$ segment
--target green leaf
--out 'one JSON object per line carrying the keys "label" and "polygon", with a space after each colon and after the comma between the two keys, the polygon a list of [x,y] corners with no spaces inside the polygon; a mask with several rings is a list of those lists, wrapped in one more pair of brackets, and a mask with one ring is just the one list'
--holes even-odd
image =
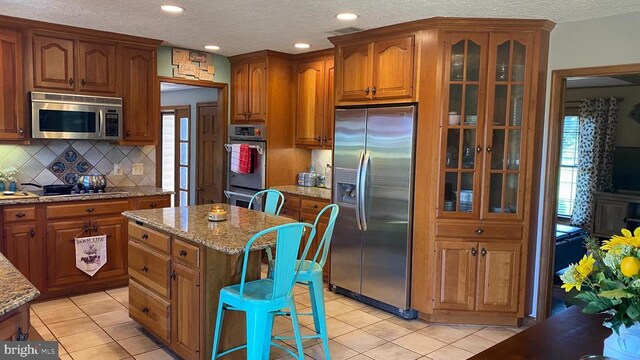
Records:
{"label": "green leaf", "polygon": [[626,309],[626,313],[629,317],[632,320],[637,321],[640,317],[640,309],[638,309],[637,305],[633,304],[630,304],[628,308]]}
{"label": "green leaf", "polygon": [[618,288],[620,289],[601,291],[598,295],[598,296],[609,299],[618,299],[629,298],[633,298],[635,295],[626,291],[624,290],[626,289],[622,289]]}

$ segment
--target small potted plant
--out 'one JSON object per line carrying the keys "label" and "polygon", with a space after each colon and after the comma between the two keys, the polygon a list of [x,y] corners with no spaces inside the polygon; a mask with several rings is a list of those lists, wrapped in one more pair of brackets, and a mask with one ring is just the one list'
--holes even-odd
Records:
{"label": "small potted plant", "polygon": [[9,167],[11,168],[4,169],[2,172],[4,178],[3,182],[5,181],[9,182],[9,191],[13,191],[13,192],[17,191],[16,178],[16,177],[18,170],[13,167]]}
{"label": "small potted plant", "polygon": [[561,277],[563,283],[562,287],[568,292],[575,288],[578,292],[576,298],[586,304],[582,311],[587,314],[605,313],[609,315],[603,325],[612,329],[612,334],[604,342],[604,355],[620,360],[640,359],[640,226],[633,233],[626,229],[622,229],[622,236],[616,235],[601,245],[598,239],[592,238],[587,239],[586,244],[588,252],[577,264],[571,264]]}
{"label": "small potted plant", "polygon": [[6,178],[4,174],[4,171],[0,170],[0,192],[6,191],[5,190],[5,184]]}

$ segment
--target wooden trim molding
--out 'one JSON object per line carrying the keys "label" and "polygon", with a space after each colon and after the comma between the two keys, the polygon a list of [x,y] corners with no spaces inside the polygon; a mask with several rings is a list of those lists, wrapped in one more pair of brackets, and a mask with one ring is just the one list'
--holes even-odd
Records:
{"label": "wooden trim molding", "polygon": [[640,63],[638,64],[631,64],[556,70],[552,71],[549,116],[549,124],[546,135],[547,139],[545,179],[546,179],[543,190],[544,196],[542,219],[541,240],[539,267],[540,271],[538,282],[538,292],[536,302],[537,320],[541,321],[550,316],[551,308],[553,277],[553,271],[555,256],[555,230],[557,222],[556,210],[557,206],[557,191],[559,171],[559,160],[561,141],[561,129],[563,116],[565,111],[564,104],[567,78],[574,77],[597,76],[609,76],[636,73],[640,73]]}
{"label": "wooden trim molding", "polygon": [[178,84],[194,86],[210,88],[216,88],[221,89],[227,86],[227,84],[223,83],[207,81],[188,79],[177,78],[164,76],[158,76],[158,82],[166,82]]}

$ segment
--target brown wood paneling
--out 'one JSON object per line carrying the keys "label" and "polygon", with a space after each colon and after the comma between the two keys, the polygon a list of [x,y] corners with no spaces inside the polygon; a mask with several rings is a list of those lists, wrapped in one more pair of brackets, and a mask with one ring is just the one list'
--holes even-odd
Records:
{"label": "brown wood paneling", "polygon": [[437,256],[435,285],[436,291],[434,309],[461,310],[475,310],[475,304],[477,255],[477,243],[471,243],[459,241],[436,241],[435,247]]}
{"label": "brown wood paneling", "polygon": [[123,144],[135,145],[146,144],[155,144],[157,140],[158,126],[158,107],[156,101],[159,91],[156,80],[156,51],[150,49],[125,46],[122,49],[122,71],[123,119]]}
{"label": "brown wood paneling", "polygon": [[75,43],[72,37],[67,38],[36,34],[33,37],[33,57],[34,75],[33,84],[35,88],[73,91],[76,85],[75,70]]}
{"label": "brown wood paneling", "polygon": [[147,209],[152,209],[170,207],[171,205],[170,195],[164,195],[157,197],[149,197],[139,198],[136,202],[136,209],[142,210]]}
{"label": "brown wood paneling", "polygon": [[47,219],[73,218],[76,217],[94,216],[114,214],[119,214],[129,209],[129,200],[114,200],[112,201],[93,201],[83,201],[69,204],[51,205],[47,205]]}
{"label": "brown wood paneling", "polygon": [[18,222],[33,221],[36,219],[36,210],[35,206],[30,206],[26,207],[6,207],[3,209],[4,221],[6,223]]}
{"label": "brown wood paneling", "polygon": [[93,92],[111,94],[117,93],[117,74],[116,43],[106,43],[78,40],[78,46],[77,80],[78,84],[77,88],[79,92]]}
{"label": "brown wood paneling", "polygon": [[145,288],[133,279],[129,284],[129,316],[168,344],[170,341],[170,304],[165,300]]}
{"label": "brown wood paneling", "polygon": [[25,96],[24,90],[23,51],[23,39],[21,34],[15,31],[4,29],[0,29],[0,87],[3,91],[0,91],[0,140],[24,140],[28,135],[27,119],[24,102]]}
{"label": "brown wood paneling", "polygon": [[479,258],[476,305],[478,311],[509,312],[515,313],[518,309],[518,304],[520,277],[519,279],[521,255],[521,244],[480,243],[478,250]]}
{"label": "brown wood paneling", "polygon": [[401,37],[381,40],[374,42],[373,58],[372,93],[373,97],[377,99],[386,99],[391,98],[395,99],[408,98],[412,98],[414,91],[414,79],[415,35]]}
{"label": "brown wood paneling", "polygon": [[193,326],[200,323],[200,275],[198,271],[177,263],[173,267],[176,277],[172,280],[171,315],[171,341],[172,349],[181,356],[184,360],[198,359],[200,356],[200,326]]}
{"label": "brown wood paneling", "polygon": [[465,238],[472,239],[493,239],[512,240],[519,241],[523,235],[523,228],[522,224],[487,223],[479,222],[468,223],[452,222],[437,222],[435,228],[435,236],[440,237]]}
{"label": "brown wood paneling", "polygon": [[183,263],[189,266],[197,268],[200,266],[200,251],[198,246],[176,239],[174,239],[172,247],[172,252],[174,259]]}
{"label": "brown wood paneling", "polygon": [[133,241],[129,241],[128,245],[129,263],[129,267],[128,271],[130,276],[137,281],[161,295],[167,297],[170,295],[169,287],[170,257],[150,249]]}
{"label": "brown wood paneling", "polygon": [[225,186],[226,171],[225,166],[227,154],[224,145],[227,135],[225,118],[220,115],[226,113],[219,107],[217,102],[212,103],[197,103],[197,131],[198,135],[197,139],[196,170],[196,178],[197,204],[214,203],[224,202],[224,198],[223,193]]}
{"label": "brown wood paneling", "polygon": [[297,64],[296,69],[296,81],[297,85],[296,92],[296,135],[295,142],[297,146],[320,147],[322,143],[322,129],[324,117],[324,110],[325,64],[324,60],[317,60]]}
{"label": "brown wood paneling", "polygon": [[162,253],[170,253],[170,236],[145,227],[137,224],[134,222],[129,222],[128,230],[128,234],[130,238],[142,244],[144,244],[162,252]]}

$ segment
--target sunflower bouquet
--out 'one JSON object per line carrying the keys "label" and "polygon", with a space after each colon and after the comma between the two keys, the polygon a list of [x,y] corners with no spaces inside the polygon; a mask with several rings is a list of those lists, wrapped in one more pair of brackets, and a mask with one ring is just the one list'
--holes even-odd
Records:
{"label": "sunflower bouquet", "polygon": [[560,276],[563,283],[562,287],[567,293],[575,288],[579,292],[575,297],[586,305],[582,311],[587,314],[606,313],[610,315],[605,321],[604,325],[611,328],[617,333],[622,325],[630,327],[640,321],[640,226],[633,233],[626,229],[622,229],[622,236],[615,235],[600,246],[599,240],[592,238],[587,239],[586,244],[588,252],[577,264],[573,264]]}

